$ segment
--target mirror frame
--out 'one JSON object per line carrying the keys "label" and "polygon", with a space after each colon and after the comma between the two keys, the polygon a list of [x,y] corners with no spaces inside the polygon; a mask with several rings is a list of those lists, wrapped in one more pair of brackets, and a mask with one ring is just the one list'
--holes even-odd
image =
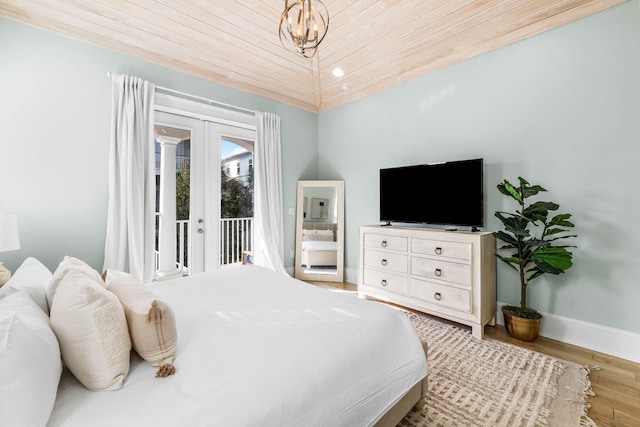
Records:
{"label": "mirror frame", "polygon": [[[294,277],[303,280],[314,280],[326,282],[342,282],[344,277],[344,181],[340,180],[303,180],[298,182],[297,193],[297,214],[296,227],[295,260],[295,268]],[[337,252],[336,274],[323,274],[305,273],[302,268],[301,262],[302,254],[302,233],[304,221],[304,188],[310,188],[325,187],[332,187],[336,189],[337,215],[337,228],[336,232]]]}

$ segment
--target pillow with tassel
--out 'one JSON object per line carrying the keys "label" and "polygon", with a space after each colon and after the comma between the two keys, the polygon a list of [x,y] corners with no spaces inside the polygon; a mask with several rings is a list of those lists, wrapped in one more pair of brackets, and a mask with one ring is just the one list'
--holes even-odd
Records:
{"label": "pillow with tassel", "polygon": [[107,289],[116,295],[123,306],[134,350],[146,361],[151,365],[159,368],[156,374],[157,377],[165,377],[175,373],[173,362],[177,352],[177,335],[175,317],[170,307],[163,301],[158,299],[152,291],[137,279],[127,273],[109,269],[104,273]]}

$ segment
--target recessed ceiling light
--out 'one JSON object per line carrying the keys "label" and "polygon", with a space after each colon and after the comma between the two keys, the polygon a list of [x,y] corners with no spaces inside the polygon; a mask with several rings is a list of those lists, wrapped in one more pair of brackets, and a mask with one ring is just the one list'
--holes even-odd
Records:
{"label": "recessed ceiling light", "polygon": [[340,68],[335,68],[332,70],[332,74],[336,77],[343,77],[344,75],[344,71]]}
{"label": "recessed ceiling light", "polygon": [[350,85],[345,83],[345,84],[342,85],[342,90],[346,92],[350,90],[351,86]]}

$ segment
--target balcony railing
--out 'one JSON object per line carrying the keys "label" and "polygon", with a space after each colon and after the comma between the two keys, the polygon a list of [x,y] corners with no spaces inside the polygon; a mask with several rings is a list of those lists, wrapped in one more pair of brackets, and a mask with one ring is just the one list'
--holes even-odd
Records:
{"label": "balcony railing", "polygon": [[[176,171],[181,172],[187,169],[188,162],[190,161],[190,155],[176,154]],[[161,153],[157,152],[155,154],[155,161],[156,175],[160,175]]]}
{"label": "balcony railing", "polygon": [[[224,218],[220,220],[220,239],[219,244],[220,266],[242,263],[242,255],[244,251],[251,251],[253,248],[253,218]],[[177,240],[177,252],[176,267],[186,275],[189,274],[188,245],[189,227],[189,220],[176,220]],[[155,266],[157,272],[159,263],[159,253],[157,249],[155,252]]]}
{"label": "balcony railing", "polygon": [[219,249],[221,266],[238,263],[242,263],[242,255],[244,251],[251,251],[253,248],[253,218],[222,218],[220,221],[220,244]]}

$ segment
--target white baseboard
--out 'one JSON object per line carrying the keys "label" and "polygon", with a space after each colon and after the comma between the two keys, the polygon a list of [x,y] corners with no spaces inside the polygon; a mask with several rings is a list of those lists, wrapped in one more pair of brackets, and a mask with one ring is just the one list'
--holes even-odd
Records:
{"label": "white baseboard", "polygon": [[[640,364],[640,334],[579,320],[542,312],[543,318],[541,325],[540,335],[545,337],[628,360]],[[350,283],[357,284],[357,268],[344,268],[344,281]],[[501,309],[505,303],[498,302],[496,322],[500,325],[505,325]]]}
{"label": "white baseboard", "polygon": [[[549,338],[628,360],[633,362],[640,363],[640,334],[613,328],[566,317],[540,312],[543,316],[539,335]],[[504,321],[501,309],[505,303],[498,302],[497,324],[504,325]]]}

